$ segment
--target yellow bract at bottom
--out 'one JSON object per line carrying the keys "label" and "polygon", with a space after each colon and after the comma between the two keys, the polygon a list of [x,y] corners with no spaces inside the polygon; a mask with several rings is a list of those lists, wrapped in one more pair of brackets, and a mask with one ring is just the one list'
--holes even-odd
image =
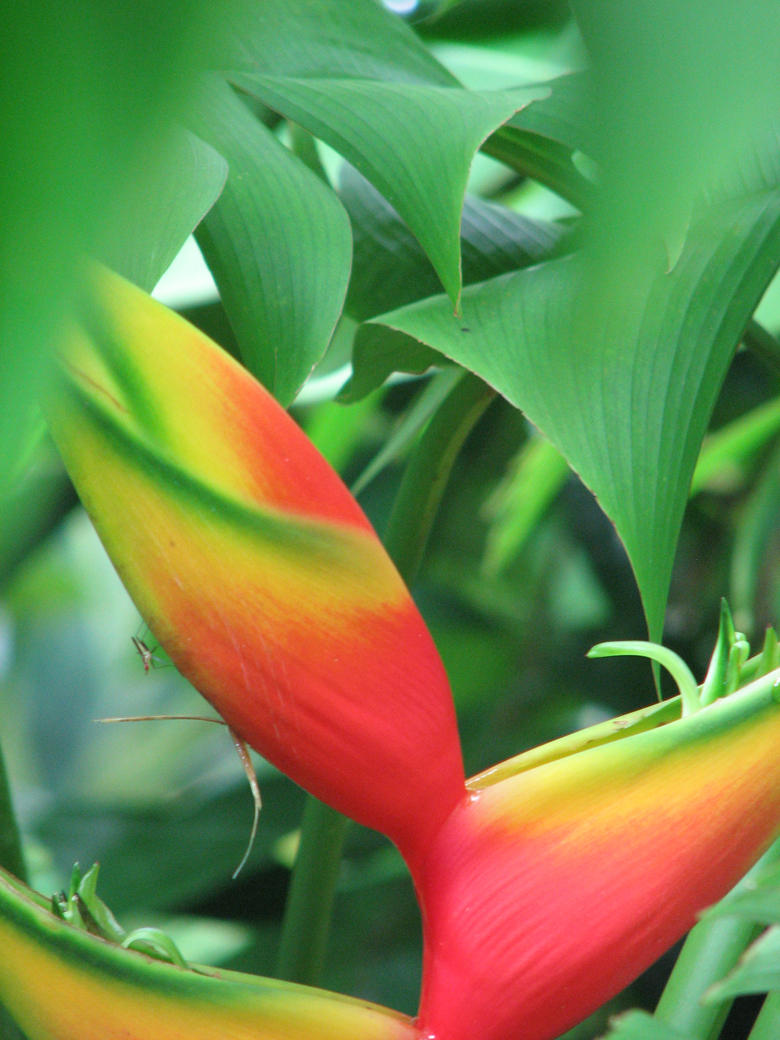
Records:
{"label": "yellow bract at bottom", "polygon": [[[226,973],[224,979],[197,974],[147,959],[140,954],[123,951],[51,920],[52,928],[41,926],[42,941],[0,919],[0,998],[31,1040],[265,1040],[414,1040],[418,1036],[407,1019],[374,1006],[298,986]],[[64,931],[61,952],[52,931]],[[84,957],[77,961],[75,946],[84,946]]]}

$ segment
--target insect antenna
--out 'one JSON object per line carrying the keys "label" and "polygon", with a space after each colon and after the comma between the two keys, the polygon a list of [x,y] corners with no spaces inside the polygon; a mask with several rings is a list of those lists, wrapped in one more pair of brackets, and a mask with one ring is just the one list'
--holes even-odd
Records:
{"label": "insect antenna", "polygon": [[[245,743],[229,726],[228,731],[238,754],[248,781],[254,802],[254,816],[248,844],[244,854],[231,879],[235,880],[245,865],[251,853],[256,837],[262,801],[259,786],[255,769]],[[228,726],[223,719],[214,717],[193,715],[144,715],[140,716],[109,717],[92,720],[101,723],[136,722],[167,720],[177,720],[198,721]]]}

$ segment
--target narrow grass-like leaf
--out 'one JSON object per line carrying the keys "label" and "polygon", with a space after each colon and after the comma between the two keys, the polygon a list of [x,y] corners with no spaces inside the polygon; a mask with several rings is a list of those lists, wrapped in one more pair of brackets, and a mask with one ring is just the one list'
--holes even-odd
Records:
{"label": "narrow grass-like leaf", "polygon": [[690,487],[692,496],[712,486],[714,490],[727,489],[736,481],[740,481],[744,469],[760,450],[780,429],[780,398],[775,398],[761,405],[716,431],[704,440]]}
{"label": "narrow grass-like leaf", "polygon": [[536,525],[569,476],[569,466],[558,450],[545,437],[537,436],[527,441],[511,464],[511,468],[505,479],[487,503],[485,511],[492,519],[487,535],[483,565],[486,574],[495,574],[501,571],[519,552]]}
{"label": "narrow grass-like leaf", "polygon": [[388,465],[399,457],[414,439],[421,429],[449,394],[462,375],[462,370],[455,366],[448,366],[445,370],[435,375],[402,419],[393,433],[351,487],[352,493],[357,497],[366,486]]}
{"label": "narrow grass-like leaf", "polygon": [[198,230],[197,239],[217,283],[246,365],[286,407],[325,351],[339,316],[348,282],[351,259],[351,235],[348,217],[336,195],[296,158],[252,114],[224,81],[213,79],[204,90],[202,108],[195,126],[227,159],[231,170],[222,197]]}

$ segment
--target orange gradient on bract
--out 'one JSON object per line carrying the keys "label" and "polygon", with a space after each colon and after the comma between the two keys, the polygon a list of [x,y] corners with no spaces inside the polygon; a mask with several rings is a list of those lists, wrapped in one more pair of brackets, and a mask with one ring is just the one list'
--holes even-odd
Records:
{"label": "orange gradient on bract", "polygon": [[[182,672],[246,741],[312,793],[354,818],[389,835],[413,864],[465,790],[453,705],[446,676],[435,646],[405,587],[356,503],[295,424],[274,404],[273,423],[283,427],[301,462],[326,471],[334,493],[309,507],[309,487],[286,487],[285,496],[299,495],[302,506],[294,512],[267,505],[225,491],[227,480],[188,465],[198,452],[183,448],[173,457],[153,413],[166,385],[164,372],[128,396],[142,401],[134,414],[117,397],[117,382],[102,361],[89,361],[89,341],[80,336],[68,360],[63,384],[49,408],[54,435],[72,478],[121,577],[159,642]],[[333,511],[342,498],[340,513],[360,515],[360,524],[313,519],[311,513]],[[179,401],[197,426],[200,400]],[[253,407],[272,405],[260,388],[252,391]],[[211,399],[202,412],[203,423],[214,419]],[[221,364],[224,354],[206,340],[206,346]],[[262,454],[267,445],[262,437],[254,449]],[[136,364],[130,344],[126,365]],[[274,480],[291,477],[277,468]]]}
{"label": "orange gradient on bract", "polygon": [[680,722],[543,765],[478,790],[456,810],[436,842],[422,884],[428,930],[421,1021],[423,1031],[442,1040],[553,1040],[621,990],[690,928],[697,912],[724,896],[778,833],[780,814],[780,708],[766,691],[762,699],[739,694]]}
{"label": "orange gradient on bract", "polygon": [[277,402],[245,369],[195,327],[110,271],[95,267],[93,277],[95,300],[86,311],[82,328],[73,334],[63,355],[106,401],[112,400],[150,447],[234,498],[270,506],[296,515],[329,520],[371,531],[371,525],[340,479]]}

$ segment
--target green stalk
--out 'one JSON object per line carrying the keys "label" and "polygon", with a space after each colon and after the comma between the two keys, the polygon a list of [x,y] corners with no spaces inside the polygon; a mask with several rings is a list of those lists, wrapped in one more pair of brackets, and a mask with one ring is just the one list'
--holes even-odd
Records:
{"label": "green stalk", "polygon": [[[655,1017],[691,1040],[716,1040],[733,1002],[728,1000],[715,1004],[702,1005],[701,1000],[706,991],[734,968],[745,949],[762,931],[762,926],[734,917],[716,917],[700,921],[688,935],[656,1009]],[[749,880],[770,864],[780,860],[780,841],[779,839],[723,901],[726,905],[730,898],[744,889]]]}
{"label": "green stalk", "polygon": [[301,836],[286,904],[275,974],[286,981],[312,985],[318,983],[324,963],[331,914],[346,832],[350,820],[309,794],[306,801],[301,828]]}
{"label": "green stalk", "polygon": [[776,1040],[780,1035],[780,993],[776,992],[768,994],[747,1040]]}
{"label": "green stalk", "polygon": [[[414,581],[454,462],[466,437],[495,395],[494,391],[470,373],[464,373],[427,425],[412,452],[393,509],[384,540],[385,547],[407,585]],[[282,927],[282,933],[275,974],[279,979],[316,986],[322,971],[344,840],[349,820],[309,794],[306,801],[301,830],[301,840],[293,871]]]}
{"label": "green stalk", "polygon": [[757,356],[776,375],[780,376],[780,342],[769,332],[752,318],[746,328],[742,338],[743,345]]}
{"label": "green stalk", "polygon": [[407,464],[383,540],[389,554],[407,585],[413,582],[418,572],[435,518],[454,463],[468,434],[495,396],[495,391],[471,373],[465,372],[425,428]]}
{"label": "green stalk", "polygon": [[19,831],[12,805],[9,785],[1,748],[0,750],[0,866],[21,880],[27,882],[27,875],[23,857]]}

